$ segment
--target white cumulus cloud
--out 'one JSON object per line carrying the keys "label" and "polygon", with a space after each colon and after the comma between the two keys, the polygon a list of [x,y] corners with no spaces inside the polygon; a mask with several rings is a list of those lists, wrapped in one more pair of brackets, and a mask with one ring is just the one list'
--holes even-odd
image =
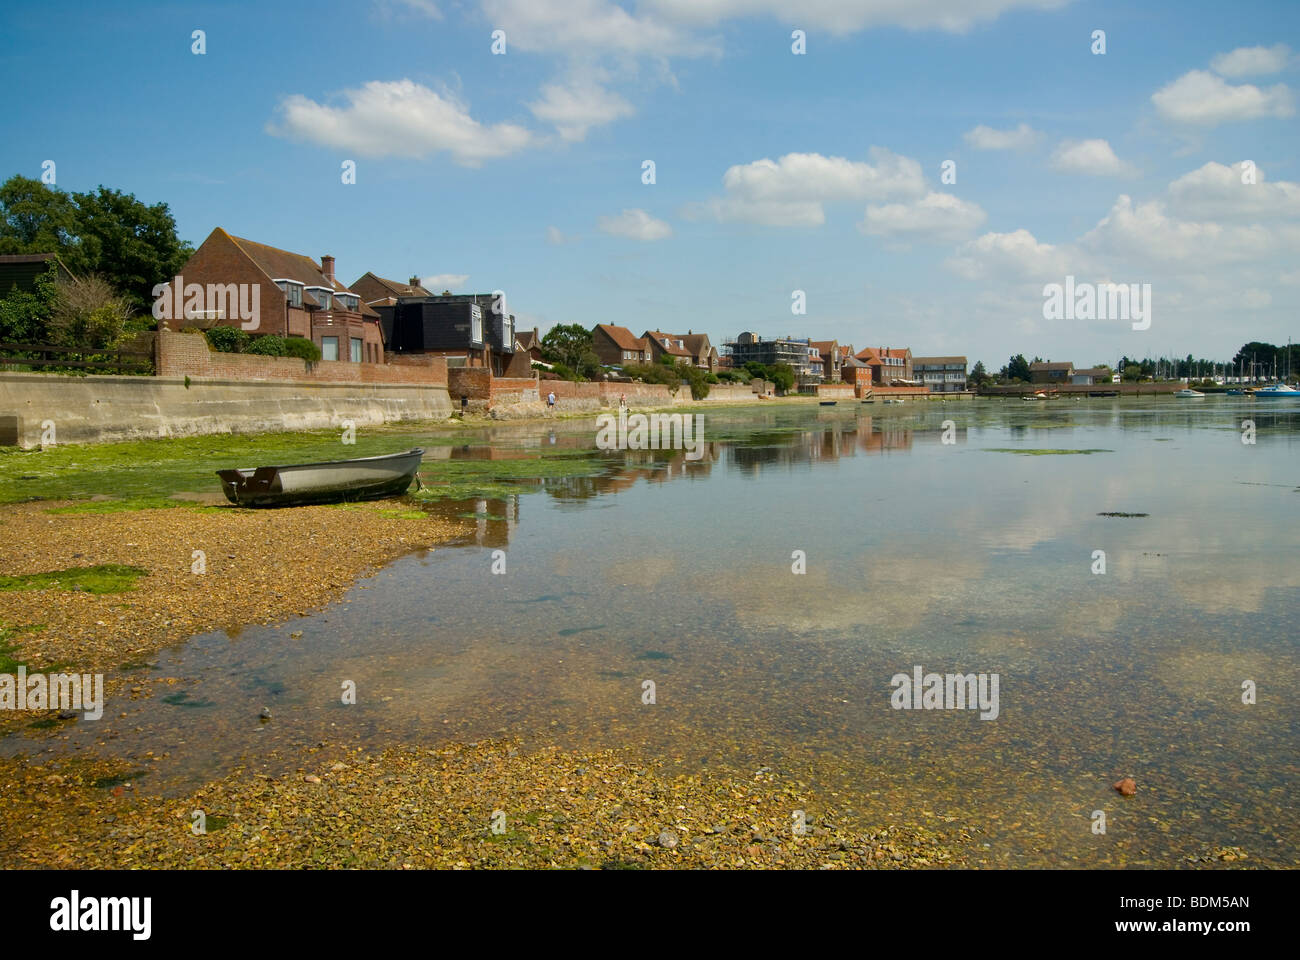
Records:
{"label": "white cumulus cloud", "polygon": [[869,151],[870,163],[814,153],[789,153],[774,161],[769,158],[730,167],[723,176],[724,195],[686,208],[689,216],[776,226],[817,226],[825,222],[824,203],[852,201],[883,201],[920,198],[927,190],[919,162],[875,146]]}
{"label": "white cumulus cloud", "polygon": [[647,0],[644,6],[676,22],[712,26],[728,19],[764,15],[783,24],[804,25],[838,34],[846,34],[877,27],[902,27],[908,29],[938,29],[953,32],[963,32],[975,24],[991,21],[1011,10],[1053,10],[1064,6],[1069,0]]}
{"label": "white cumulus cloud", "polygon": [[1287,45],[1279,43],[1271,47],[1259,46],[1237,48],[1228,53],[1216,55],[1211,62],[1211,68],[1222,76],[1236,78],[1246,76],[1273,74],[1285,69],[1290,59],[1291,51]]}
{"label": "white cumulus cloud", "polygon": [[421,157],[444,152],[464,166],[477,166],[486,160],[505,156],[528,146],[534,139],[527,129],[511,124],[484,125],[471,117],[466,106],[448,93],[439,93],[408,79],[394,82],[374,81],[343,93],[347,104],[335,106],[323,104],[298,94],[287,97],[280,103],[278,121],[268,125],[268,133],[370,157],[391,156]]}
{"label": "white cumulus cloud", "polygon": [[652,216],[642,209],[624,209],[618,216],[606,216],[599,218],[597,225],[602,232],[615,236],[644,241],[653,241],[666,238],[671,235],[672,230],[669,224]]}
{"label": "white cumulus cloud", "polygon": [[1300,220],[1300,184],[1286,181],[1266,182],[1263,170],[1255,166],[1253,183],[1243,182],[1244,164],[1239,162],[1230,166],[1211,161],[1173,181],[1168,188],[1170,205],[1180,216],[1196,219],[1249,220],[1292,218]]}
{"label": "white cumulus cloud", "polygon": [[536,119],[554,126],[562,139],[570,142],[584,139],[589,128],[606,124],[635,112],[632,106],[622,97],[606,88],[595,75],[578,75],[569,78],[566,82],[545,84],[541,89],[541,99],[528,105]]}
{"label": "white cumulus cloud", "polygon": [[1264,89],[1248,84],[1233,85],[1207,71],[1193,70],[1157,91],[1150,97],[1158,112],[1165,118],[1179,123],[1212,126],[1228,121],[1291,116],[1294,112],[1292,91],[1283,83]]}
{"label": "white cumulus cloud", "polygon": [[969,235],[985,221],[987,215],[977,204],[963,200],[950,193],[931,192],[918,201],[866,207],[864,219],[858,226],[863,233],[899,240],[953,241]]}
{"label": "white cumulus cloud", "polygon": [[1103,139],[1091,139],[1079,141],[1067,140],[1062,142],[1053,153],[1051,163],[1054,168],[1063,172],[1094,176],[1124,176],[1132,173],[1131,167],[1119,160],[1109,143]]}
{"label": "white cumulus cloud", "polygon": [[985,125],[979,125],[963,134],[966,143],[975,149],[984,150],[1023,150],[1032,147],[1042,136],[1025,123],[1020,123],[1014,130],[998,130]]}

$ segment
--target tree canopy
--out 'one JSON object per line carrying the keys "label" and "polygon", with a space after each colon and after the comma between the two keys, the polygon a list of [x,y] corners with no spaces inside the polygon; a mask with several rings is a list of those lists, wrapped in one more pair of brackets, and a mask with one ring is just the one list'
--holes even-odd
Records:
{"label": "tree canopy", "polygon": [[131,195],[100,186],[94,191],[68,193],[28,177],[14,176],[0,186],[0,254],[56,253],[73,273],[79,276],[97,275],[117,290],[133,309],[147,313],[152,303],[152,287],[177,275],[192,252],[192,247],[178,238],[174,219],[166,203],[146,204]]}

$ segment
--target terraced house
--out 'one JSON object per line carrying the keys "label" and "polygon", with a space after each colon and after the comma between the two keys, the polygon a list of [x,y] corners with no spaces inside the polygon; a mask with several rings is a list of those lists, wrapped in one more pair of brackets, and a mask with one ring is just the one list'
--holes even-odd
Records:
{"label": "terraced house", "polygon": [[856,354],[856,359],[872,368],[872,383],[881,386],[907,386],[920,385],[913,382],[913,367],[912,354],[909,348],[891,349],[882,347],[864,349]]}
{"label": "terraced house", "polygon": [[944,393],[961,392],[966,389],[967,375],[967,358],[963,356],[948,356],[944,357],[914,357],[912,361],[913,376],[929,388],[931,393]]}
{"label": "terraced house", "polygon": [[241,298],[251,285],[257,287],[258,316],[253,326],[238,315],[239,311],[213,304],[202,310],[190,310],[167,321],[174,329],[187,326],[207,328],[216,325],[241,326],[254,335],[270,334],[311,339],[321,349],[322,359],[358,362],[383,362],[384,344],[378,313],[362,302],[361,297],[336,279],[334,257],[325,254],[319,263],[306,256],[234,236],[218,226],[183,266],[180,276],[183,285],[198,284],[206,290],[242,289]]}

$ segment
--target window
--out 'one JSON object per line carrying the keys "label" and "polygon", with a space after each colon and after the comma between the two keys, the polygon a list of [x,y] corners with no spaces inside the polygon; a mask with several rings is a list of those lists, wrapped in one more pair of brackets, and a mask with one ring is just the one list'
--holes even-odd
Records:
{"label": "window", "polygon": [[321,337],[322,360],[338,361],[338,337],[334,336]]}
{"label": "window", "polygon": [[303,285],[289,280],[278,280],[274,282],[280,290],[285,293],[289,303],[291,306],[302,307],[302,299]]}
{"label": "window", "polygon": [[482,342],[482,316],[480,307],[476,304],[471,304],[471,342],[477,344]]}
{"label": "window", "polygon": [[319,304],[322,310],[327,310],[331,309],[332,301],[332,297],[331,293],[328,289],[320,287],[308,287],[313,297]]}
{"label": "window", "polygon": [[359,338],[350,338],[351,354],[350,358],[352,362],[358,363],[362,362],[362,340]]}
{"label": "window", "polygon": [[337,294],[336,297],[339,302],[340,308],[345,310],[356,311],[358,308],[359,301],[357,297],[345,294]]}

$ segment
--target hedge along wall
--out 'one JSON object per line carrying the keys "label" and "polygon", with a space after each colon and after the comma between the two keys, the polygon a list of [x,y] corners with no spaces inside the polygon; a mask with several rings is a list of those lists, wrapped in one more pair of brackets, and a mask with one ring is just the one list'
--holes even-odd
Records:
{"label": "hedge along wall", "polygon": [[205,337],[200,334],[159,330],[154,343],[156,375],[162,377],[189,377],[197,379],[265,380],[340,383],[381,383],[421,385],[445,387],[448,382],[445,358],[428,356],[384,363],[354,363],[346,361],[321,361],[310,363],[299,358],[226,353],[211,350]]}

